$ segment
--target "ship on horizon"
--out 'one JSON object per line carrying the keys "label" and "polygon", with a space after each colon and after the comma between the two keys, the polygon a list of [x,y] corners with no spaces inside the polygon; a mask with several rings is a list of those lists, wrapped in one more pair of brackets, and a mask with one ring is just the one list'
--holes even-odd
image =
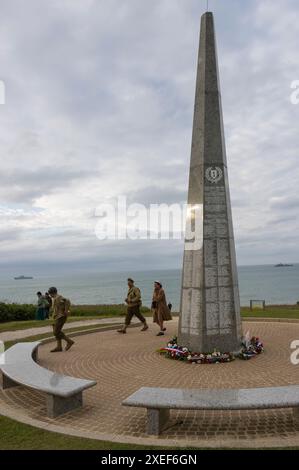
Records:
{"label": "ship on horizon", "polygon": [[34,278],[30,276],[26,276],[23,275],[19,276],[13,278],[16,280],[23,280],[32,279]]}
{"label": "ship on horizon", "polygon": [[274,266],[277,267],[291,267],[295,265],[291,264],[286,264],[280,263]]}

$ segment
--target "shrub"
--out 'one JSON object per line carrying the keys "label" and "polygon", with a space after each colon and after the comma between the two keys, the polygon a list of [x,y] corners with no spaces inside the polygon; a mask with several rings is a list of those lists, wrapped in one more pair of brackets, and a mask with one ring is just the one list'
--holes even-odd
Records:
{"label": "shrub", "polygon": [[[116,305],[118,304],[112,305],[101,305],[75,305],[71,306],[71,316],[105,316],[109,317],[116,316],[122,316],[126,314],[126,306],[122,304]],[[150,309],[146,307],[142,307],[141,310],[142,313],[146,313],[150,311]]]}
{"label": "shrub", "polygon": [[[0,323],[14,321],[19,321],[34,320],[36,316],[36,306],[31,304],[18,304],[14,303],[10,304],[0,302]],[[71,308],[71,316],[86,316],[105,317],[122,316],[126,314],[126,305],[73,305]],[[142,307],[141,312],[145,314],[151,310],[146,307]]]}
{"label": "shrub", "polygon": [[15,321],[35,320],[36,309],[36,306],[29,304],[16,304],[14,303],[10,304],[4,303],[0,303],[0,322]]}

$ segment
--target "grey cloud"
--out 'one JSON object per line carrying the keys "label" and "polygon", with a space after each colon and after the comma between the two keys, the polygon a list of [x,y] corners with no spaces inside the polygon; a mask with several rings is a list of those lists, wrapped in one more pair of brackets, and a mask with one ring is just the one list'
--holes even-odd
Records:
{"label": "grey cloud", "polygon": [[139,203],[148,206],[151,204],[172,204],[186,202],[187,198],[187,189],[185,191],[173,188],[163,188],[159,186],[152,185],[144,188],[138,191],[130,193],[129,198],[129,203]]}
{"label": "grey cloud", "polygon": [[11,240],[15,241],[19,239],[20,239],[20,232],[14,229],[6,229],[1,228],[0,231],[0,242],[5,242],[8,240],[13,241]]}
{"label": "grey cloud", "polygon": [[51,193],[61,188],[65,188],[73,182],[77,180],[86,178],[91,175],[85,170],[72,170],[71,168],[61,167],[46,166],[29,169],[23,169],[23,170],[16,168],[14,170],[4,171],[0,174],[0,197],[2,203],[15,202],[22,204],[27,203],[25,204],[31,203],[43,195]]}
{"label": "grey cloud", "polygon": [[292,210],[298,210],[299,208],[299,198],[297,197],[291,197],[285,196],[285,197],[280,199],[280,198],[271,202],[270,205],[272,209]]}
{"label": "grey cloud", "polygon": [[292,225],[294,221],[294,217],[292,216],[280,216],[282,217],[277,217],[272,219],[268,221],[268,225],[271,226],[276,226],[282,224],[288,224]]}
{"label": "grey cloud", "polygon": [[[117,197],[120,192],[128,195],[130,201],[147,203],[176,202],[186,199],[191,142],[191,135],[200,13],[205,9],[198,1],[154,0],[150,3],[138,0],[90,0],[41,2],[37,0],[2,0],[1,5],[1,73],[7,89],[7,105],[0,107],[0,136],[1,156],[0,201],[20,207],[25,204],[36,210],[37,200],[41,211],[40,228],[35,227],[33,242],[30,221],[35,215],[15,215],[8,218],[16,226],[11,233],[8,225],[5,252],[0,250],[1,260],[14,261],[21,255],[23,262],[38,262],[39,255],[46,258],[54,251],[69,263],[83,259],[91,265],[95,256],[104,267],[131,265],[127,250],[140,253],[134,260],[135,265],[165,263],[165,267],[181,263],[181,248],[174,244],[140,244],[124,245],[118,242],[108,246],[93,239],[93,235],[81,229],[68,232],[56,218],[50,219],[49,212],[58,207],[67,210],[74,205],[88,218],[100,199]],[[215,12],[229,169],[238,257],[242,263],[275,259],[283,242],[285,255],[299,258],[293,234],[299,233],[299,221],[296,215],[299,169],[297,164],[298,144],[297,127],[299,107],[291,105],[289,99],[291,80],[298,79],[297,46],[299,9],[297,0],[257,1],[229,0],[222,2],[210,1]],[[74,226],[84,223],[82,216],[78,221],[74,218]],[[13,244],[14,233],[19,235],[18,243]]]}

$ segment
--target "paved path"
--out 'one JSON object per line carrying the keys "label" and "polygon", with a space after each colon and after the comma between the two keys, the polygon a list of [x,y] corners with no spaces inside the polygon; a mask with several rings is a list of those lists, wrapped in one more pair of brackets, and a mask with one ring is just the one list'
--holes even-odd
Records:
{"label": "paved path", "polygon": [[299,323],[265,322],[243,322],[243,330],[261,337],[265,344],[265,353],[249,361],[237,360],[228,364],[202,365],[192,365],[177,361],[168,360],[156,353],[157,349],[165,344],[177,332],[177,320],[167,323],[167,334],[163,337],[156,337],[157,327],[151,323],[148,332],[140,332],[140,328],[133,328],[125,335],[120,335],[113,331],[100,332],[77,337],[75,346],[69,351],[54,355],[48,353],[53,344],[46,344],[39,348],[39,361],[40,365],[63,374],[97,380],[97,386],[86,391],[84,395],[84,407],[54,419],[46,418],[44,395],[36,391],[23,387],[12,388],[0,393],[0,412],[7,413],[17,419],[52,430],[105,440],[146,444],[212,447],[267,447],[299,446],[299,427],[293,419],[292,409],[285,409],[238,411],[172,411],[170,426],[159,438],[149,438],[145,433],[146,410],[121,406],[121,401],[143,386],[149,386],[193,388],[245,388],[299,384],[299,366],[292,365],[290,358],[290,345],[293,340],[299,340]]}
{"label": "paved path", "polygon": [[[41,334],[50,333],[53,331],[52,326],[46,326],[40,327],[33,328],[14,331],[9,331],[0,333],[0,341],[11,341],[32,336]],[[111,324],[120,324],[124,322],[124,317],[114,317],[112,318],[107,318],[91,320],[81,320],[70,322],[65,325],[64,330],[84,326],[104,325]]]}

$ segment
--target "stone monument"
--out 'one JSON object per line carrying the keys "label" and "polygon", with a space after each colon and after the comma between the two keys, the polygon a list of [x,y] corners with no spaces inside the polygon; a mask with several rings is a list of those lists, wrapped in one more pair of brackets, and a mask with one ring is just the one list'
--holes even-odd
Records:
{"label": "stone monument", "polygon": [[241,331],[240,305],[233,229],[223,123],[213,14],[208,12],[202,15],[193,128],[188,200],[188,217],[192,219],[191,224],[198,227],[197,241],[186,236],[184,255],[179,328],[179,344],[197,352],[208,352],[216,349],[222,352],[233,352],[240,349]]}

